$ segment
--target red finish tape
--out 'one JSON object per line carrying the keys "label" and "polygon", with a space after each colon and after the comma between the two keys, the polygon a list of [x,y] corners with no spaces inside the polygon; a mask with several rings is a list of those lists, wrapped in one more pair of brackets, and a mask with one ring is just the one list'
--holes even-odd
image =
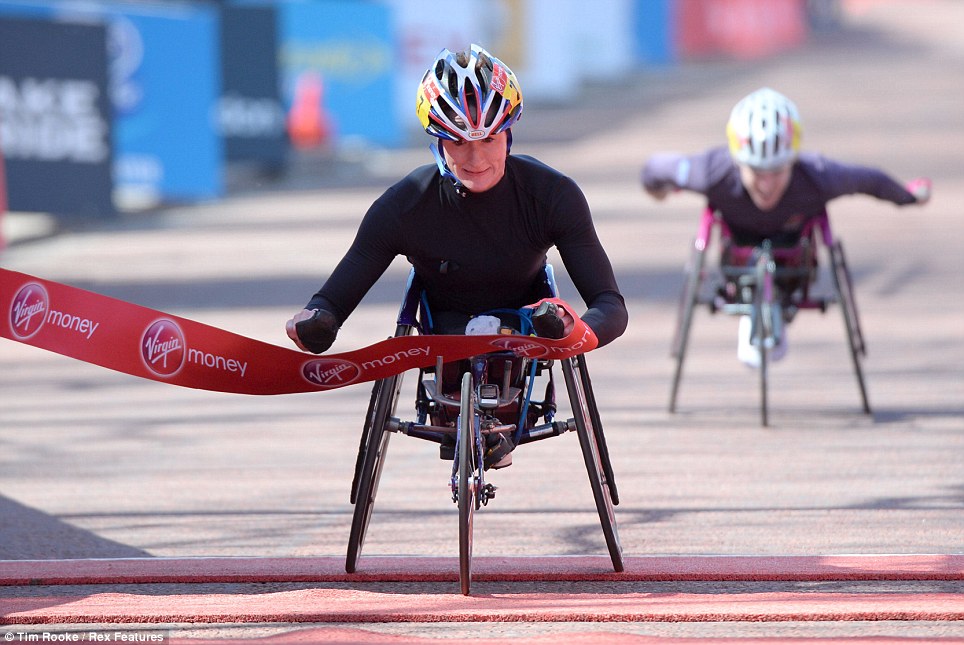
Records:
{"label": "red finish tape", "polygon": [[[508,351],[531,358],[566,358],[593,350],[599,342],[590,328],[576,316],[574,330],[565,338],[556,340],[522,335],[420,335],[392,338],[350,352],[317,356],[255,340],[219,328],[70,286],[0,268],[0,336],[120,372],[184,387],[241,394],[265,395],[323,391],[391,376],[408,370],[434,365],[440,355],[448,362],[495,351]],[[571,313],[572,309],[563,300],[551,299]]]}

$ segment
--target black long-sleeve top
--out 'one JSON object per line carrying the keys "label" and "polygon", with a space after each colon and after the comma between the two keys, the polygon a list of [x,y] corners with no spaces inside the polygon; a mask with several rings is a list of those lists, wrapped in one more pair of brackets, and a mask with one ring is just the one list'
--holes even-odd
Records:
{"label": "black long-sleeve top", "polygon": [[540,290],[549,247],[556,247],[574,285],[589,309],[581,316],[597,336],[601,347],[623,334],[629,318],[608,257],[597,236],[587,200],[573,180],[531,157],[511,155],[507,158],[505,175],[495,187],[483,193],[460,193],[451,180],[443,178],[435,165],[421,166],[386,191],[370,206],[348,251],[321,289],[312,297],[306,308],[325,308],[343,323],[398,254],[410,260],[423,286],[432,311],[474,315],[501,308],[520,308],[544,297]]}

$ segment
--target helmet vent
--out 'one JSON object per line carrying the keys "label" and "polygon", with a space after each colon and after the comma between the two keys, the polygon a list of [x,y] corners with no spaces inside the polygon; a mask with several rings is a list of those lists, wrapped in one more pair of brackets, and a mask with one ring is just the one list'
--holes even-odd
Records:
{"label": "helmet vent", "polygon": [[493,98],[486,113],[484,125],[485,129],[491,127],[493,123],[500,113],[503,101],[501,95],[500,97],[497,93]]}
{"label": "helmet vent", "polygon": [[467,115],[473,125],[479,123],[479,112],[480,110],[478,94],[472,84],[467,83],[464,88],[465,94],[463,103],[468,113]]}

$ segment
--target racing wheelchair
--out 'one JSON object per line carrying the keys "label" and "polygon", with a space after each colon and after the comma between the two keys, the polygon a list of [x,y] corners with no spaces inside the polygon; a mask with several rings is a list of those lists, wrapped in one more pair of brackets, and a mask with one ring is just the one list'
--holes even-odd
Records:
{"label": "racing wheelchair", "polygon": [[[462,594],[469,595],[471,582],[474,513],[495,497],[495,487],[485,479],[488,470],[499,466],[492,461],[508,442],[509,448],[573,431],[577,434],[603,533],[615,572],[623,571],[622,552],[613,508],[619,500],[603,430],[584,354],[553,360],[507,349],[448,363],[438,356],[435,366],[419,369],[413,420],[403,420],[395,415],[404,373],[375,381],[360,440],[350,497],[354,507],[346,560],[346,572],[355,573],[371,517],[390,438],[397,433],[439,444],[440,457],[452,460],[450,483],[452,500],[458,505],[459,547],[459,575]],[[430,313],[413,270],[410,274],[396,322],[395,337],[430,332]],[[554,419],[556,408],[553,375],[556,361],[560,365],[574,418],[563,421]],[[548,298],[558,294],[551,265],[546,265],[544,287]],[[541,399],[534,398],[537,380],[545,393]]]}
{"label": "racing wheelchair", "polygon": [[[739,244],[715,208],[710,205],[704,211],[685,271],[671,353],[676,362],[669,405],[669,412],[676,412],[677,400],[694,312],[698,305],[707,305],[710,311],[749,317],[750,345],[758,355],[761,425],[768,426],[768,364],[774,351],[781,346],[786,326],[804,309],[826,311],[831,304],[839,304],[843,315],[850,353],[864,413],[871,413],[862,365],[866,350],[854,295],[853,284],[841,241],[834,238],[826,211],[806,223],[798,240],[789,246],[776,244],[768,239],[753,245]],[[828,255],[832,293],[823,296],[814,293],[818,275],[818,255]],[[707,267],[706,257],[714,236],[720,245],[718,267]]]}

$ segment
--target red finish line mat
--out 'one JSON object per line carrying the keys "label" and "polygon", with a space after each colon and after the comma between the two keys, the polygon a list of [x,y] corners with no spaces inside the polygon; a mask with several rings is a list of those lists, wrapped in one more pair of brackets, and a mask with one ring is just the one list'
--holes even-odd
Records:
{"label": "red finish line mat", "polygon": [[[583,622],[842,621],[873,620],[964,621],[964,592],[796,592],[698,593],[621,591],[620,583],[636,581],[909,580],[964,580],[964,556],[865,556],[705,557],[628,557],[625,573],[613,574],[604,558],[477,558],[474,562],[476,596],[461,596],[456,583],[458,563],[454,558],[362,558],[359,574],[338,573],[343,561],[333,558],[268,559],[244,558],[151,559],[1,562],[0,577],[5,585],[184,584],[181,590],[126,589],[121,593],[95,587],[86,590],[47,588],[47,592],[18,598],[0,588],[0,614],[6,624],[149,623],[231,623],[504,622]],[[202,583],[283,582],[339,582],[338,588],[319,587],[249,593],[191,587]],[[607,593],[554,592],[552,581],[611,581]],[[407,587],[394,591],[380,582],[452,581],[452,587],[418,593]],[[499,585],[497,593],[487,592],[485,582],[520,582],[518,592]]]}
{"label": "red finish line mat", "polygon": [[[964,580],[964,555],[857,555],[789,556],[648,556],[624,558],[625,572],[613,572],[610,558],[601,556],[504,557],[477,557],[473,559],[473,581],[655,581],[767,581]],[[0,586],[112,584],[150,584],[173,583],[187,584],[265,582],[458,582],[459,566],[457,558],[412,556],[362,556],[355,574],[344,572],[344,558],[326,557],[276,558],[238,557],[157,558],[0,561]]]}
{"label": "red finish line mat", "polygon": [[574,632],[566,631],[527,637],[481,637],[475,634],[464,637],[426,637],[380,633],[361,629],[328,627],[296,630],[262,638],[225,640],[183,638],[171,637],[167,645],[226,645],[230,643],[242,643],[246,645],[303,645],[308,642],[323,645],[459,645],[465,643],[473,645],[573,645],[786,645],[793,642],[802,645],[839,645],[843,643],[850,645],[908,645],[923,643],[947,645],[964,643],[964,639],[954,638],[875,637],[869,636],[823,638],[817,637],[699,637],[683,638],[595,631]]}
{"label": "red finish line mat", "polygon": [[450,592],[415,593],[408,589],[395,592],[381,590],[320,588],[248,594],[182,592],[157,594],[90,592],[83,595],[39,596],[0,599],[4,624],[248,623],[527,622],[646,622],[919,621],[964,621],[964,595],[949,593],[870,593],[780,592],[697,594],[691,593],[619,593],[618,587],[607,593],[504,592],[488,595],[481,584],[476,596],[462,596],[456,584]]}

